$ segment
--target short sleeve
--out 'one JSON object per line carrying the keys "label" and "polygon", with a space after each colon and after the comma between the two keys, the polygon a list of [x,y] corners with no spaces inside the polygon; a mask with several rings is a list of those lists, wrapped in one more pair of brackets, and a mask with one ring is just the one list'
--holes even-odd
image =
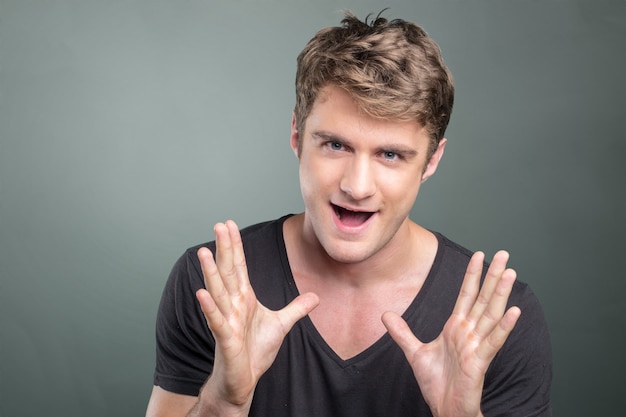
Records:
{"label": "short sleeve", "polygon": [[168,391],[181,394],[197,396],[202,386],[210,374],[213,365],[215,341],[208,328],[203,314],[195,296],[197,290],[204,287],[199,261],[196,254],[198,246],[187,251],[175,264],[170,274],[164,289],[158,310],[156,325],[156,367],[154,377],[154,384]]}

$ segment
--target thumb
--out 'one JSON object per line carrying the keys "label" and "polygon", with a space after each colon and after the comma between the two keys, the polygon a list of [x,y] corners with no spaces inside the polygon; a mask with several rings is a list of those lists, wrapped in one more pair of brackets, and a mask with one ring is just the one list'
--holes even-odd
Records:
{"label": "thumb", "polygon": [[283,325],[285,335],[291,329],[296,322],[310,313],[313,309],[319,305],[319,297],[313,293],[305,293],[297,297],[279,312],[280,319]]}
{"label": "thumb", "polygon": [[406,357],[410,360],[411,356],[424,344],[417,339],[405,321],[398,314],[388,311],[383,314],[381,320],[394,341],[400,346]]}

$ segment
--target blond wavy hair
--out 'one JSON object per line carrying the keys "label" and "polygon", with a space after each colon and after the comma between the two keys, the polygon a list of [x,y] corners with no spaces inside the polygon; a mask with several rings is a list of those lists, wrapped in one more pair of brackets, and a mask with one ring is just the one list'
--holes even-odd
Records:
{"label": "blond wavy hair", "polygon": [[365,113],[373,117],[402,121],[416,121],[426,128],[431,138],[430,153],[434,152],[448,125],[453,105],[454,87],[452,76],[443,61],[439,46],[416,24],[399,19],[390,21],[378,15],[370,21],[371,14],[363,22],[350,12],[346,12],[340,26],[322,29],[309,41],[297,59],[295,116],[298,130],[302,135],[305,122],[321,89],[328,85],[335,85],[346,90]]}

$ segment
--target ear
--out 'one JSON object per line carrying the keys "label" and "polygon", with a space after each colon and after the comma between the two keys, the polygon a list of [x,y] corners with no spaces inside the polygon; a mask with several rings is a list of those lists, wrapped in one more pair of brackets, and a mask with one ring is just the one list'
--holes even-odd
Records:
{"label": "ear", "polygon": [[428,161],[424,171],[422,175],[421,182],[425,182],[428,178],[434,174],[442,157],[443,157],[445,147],[447,140],[446,138],[442,138],[438,144],[437,148]]}
{"label": "ear", "polygon": [[292,115],[291,129],[290,140],[290,145],[292,149],[292,150],[298,159],[299,157],[299,144],[300,138],[299,133],[297,129],[297,124],[295,112],[293,112]]}

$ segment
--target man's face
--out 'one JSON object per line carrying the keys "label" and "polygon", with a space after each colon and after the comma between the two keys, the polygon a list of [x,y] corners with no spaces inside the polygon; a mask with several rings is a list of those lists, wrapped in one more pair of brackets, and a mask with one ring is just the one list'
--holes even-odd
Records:
{"label": "man's face", "polygon": [[404,237],[408,238],[409,221],[408,216],[423,181],[435,171],[445,145],[445,138],[427,162],[429,138],[424,128],[416,122],[400,122],[372,118],[360,110],[347,92],[335,86],[327,86],[320,93],[306,121],[303,136],[296,129],[296,120],[292,122],[291,146],[299,157],[301,190],[305,205],[305,238],[316,238],[330,257],[339,262],[350,263],[360,262],[384,251],[402,247]]}

